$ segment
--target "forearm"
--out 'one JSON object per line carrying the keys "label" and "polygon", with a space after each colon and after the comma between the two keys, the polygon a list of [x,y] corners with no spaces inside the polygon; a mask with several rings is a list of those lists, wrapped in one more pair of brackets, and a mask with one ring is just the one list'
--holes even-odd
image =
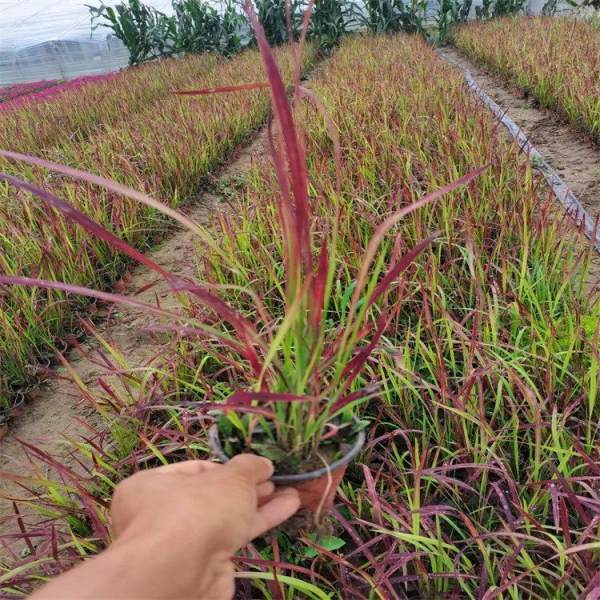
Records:
{"label": "forearm", "polygon": [[32,595],[32,600],[230,600],[234,593],[234,569],[230,557],[245,544],[279,524],[298,510],[300,503],[297,492],[274,493],[274,486],[269,480],[273,472],[271,461],[252,455],[238,455],[225,465],[202,461],[186,461],[136,473],[116,486],[111,506],[111,521],[116,540],[106,551],[52,580]]}
{"label": "forearm", "polygon": [[[158,532],[149,532],[142,535],[124,536],[102,553],[50,582],[32,596],[30,600],[122,600],[147,599],[158,600],[228,600],[233,596],[232,581],[233,565],[227,556],[207,555],[205,549],[211,545],[200,539],[192,540],[188,538],[171,535],[166,539]],[[179,543],[183,538],[186,543]]]}

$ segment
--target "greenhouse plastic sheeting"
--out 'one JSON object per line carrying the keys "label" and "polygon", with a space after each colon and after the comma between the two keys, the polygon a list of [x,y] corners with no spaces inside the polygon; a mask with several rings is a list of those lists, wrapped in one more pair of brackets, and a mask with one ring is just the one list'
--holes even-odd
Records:
{"label": "greenhouse plastic sheeting", "polygon": [[[0,0],[0,86],[16,83],[54,79],[69,79],[83,75],[104,73],[116,70],[128,64],[128,52],[119,40],[110,35],[110,30],[100,27],[91,32],[90,14],[86,4],[99,5],[99,0]],[[146,4],[153,6],[167,13],[171,12],[171,0],[144,0]],[[105,5],[115,5],[119,0],[104,0]]]}

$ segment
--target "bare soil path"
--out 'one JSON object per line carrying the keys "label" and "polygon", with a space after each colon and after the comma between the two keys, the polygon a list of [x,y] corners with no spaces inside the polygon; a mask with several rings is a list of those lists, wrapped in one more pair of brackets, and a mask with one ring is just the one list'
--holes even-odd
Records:
{"label": "bare soil path", "polygon": [[[98,423],[97,412],[84,399],[81,392],[68,376],[64,367],[57,367],[52,378],[37,391],[35,400],[28,403],[23,414],[12,422],[7,434],[0,442],[0,534],[14,531],[14,521],[11,502],[2,496],[22,497],[26,495],[23,489],[1,476],[5,472],[26,476],[31,470],[20,440],[32,444],[56,456],[62,456],[65,464],[74,465],[68,454],[67,436],[74,439],[90,433],[86,423]],[[164,343],[146,331],[156,321],[155,317],[137,309],[119,308],[118,312],[99,320],[95,329],[103,339],[107,339],[126,356],[131,367],[142,366],[158,352]],[[251,144],[238,151],[237,156],[215,177],[214,192],[201,193],[190,205],[187,214],[194,222],[207,223],[214,214],[227,209],[226,188],[248,172],[254,160],[267,153],[266,129],[262,128]],[[181,276],[193,276],[195,272],[195,238],[189,230],[175,229],[168,233],[162,243],[146,255],[164,268]],[[135,266],[117,286],[118,292],[148,303],[155,303],[158,296],[163,307],[168,307],[171,295],[163,280],[147,290],[143,289],[156,280],[156,274],[141,266]],[[110,374],[97,360],[98,341],[90,337],[82,344],[85,354],[78,350],[73,350],[67,354],[66,359],[79,378],[93,391],[100,376],[111,382]]]}
{"label": "bare soil path", "polygon": [[512,88],[497,76],[472,61],[456,48],[447,47],[440,50],[440,54],[448,60],[469,71],[476,82],[499,106],[506,110],[510,116],[529,138],[534,145],[563,179],[594,220],[600,216],[600,148],[595,145],[573,126],[567,123],[554,112],[539,107],[534,98],[526,96],[518,89]]}

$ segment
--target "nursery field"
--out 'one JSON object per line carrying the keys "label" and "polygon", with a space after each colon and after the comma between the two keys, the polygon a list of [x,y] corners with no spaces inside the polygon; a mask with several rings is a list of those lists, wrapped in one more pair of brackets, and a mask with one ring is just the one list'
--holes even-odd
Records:
{"label": "nursery field", "polygon": [[600,29],[592,24],[577,19],[549,17],[509,17],[502,19],[461,25],[453,31],[452,42],[468,56],[497,73],[507,81],[532,95],[542,106],[554,109],[596,141],[600,142]]}
{"label": "nursery field", "polygon": [[[51,102],[29,106],[0,115],[0,148],[36,155],[109,178],[164,200],[173,207],[183,204],[200,191],[210,175],[266,117],[269,105],[267,92],[253,89],[245,93],[183,102],[171,93],[175,89],[235,85],[263,78],[258,52],[249,50],[230,60],[201,55],[145,65],[110,79],[65,92]],[[37,277],[105,288],[119,277],[125,264],[115,247],[87,235],[45,204],[31,199],[26,192],[9,185],[9,177],[0,184],[0,270],[6,275]],[[57,290],[45,293],[14,287],[0,293],[0,411],[10,409],[34,379],[36,365],[50,357],[54,340],[64,333],[75,333],[77,312],[83,305]],[[79,183],[2,159],[2,170],[8,175],[26,176],[27,181],[59,195],[130,243],[143,248],[156,239],[168,224],[155,209],[116,196],[93,185]],[[283,70],[290,78],[290,57],[285,49],[277,52]]]}
{"label": "nursery field", "polygon": [[[110,542],[107,508],[113,485],[140,468],[209,456],[208,431],[216,405],[230,408],[228,431],[248,432],[255,414],[273,426],[281,447],[305,459],[318,432],[344,430],[355,415],[366,434],[366,445],[347,471],[331,514],[318,526],[309,522],[296,534],[257,540],[236,557],[238,598],[583,598],[597,586],[600,555],[598,351],[600,306],[588,283],[591,248],[559,211],[557,202],[515,146],[506,142],[489,112],[468,92],[462,77],[419,36],[348,36],[304,89],[299,89],[289,113],[268,61],[276,123],[272,134],[273,160],[264,158],[226,189],[230,210],[218,215],[198,239],[197,280],[172,283],[178,307],[165,311],[154,305],[161,330],[171,334],[154,363],[141,370],[105,340],[101,357],[119,383],[94,392],[77,382],[101,411],[107,427],[90,438],[71,442],[82,469],[73,470],[42,451],[26,450],[44,476],[28,484],[19,511],[41,515],[32,526],[19,519],[19,535],[28,550],[0,560],[0,589],[6,597],[23,597],[41,581],[98,552]],[[110,177],[177,206],[193,195],[209,172],[268,114],[267,92],[247,90],[233,94],[166,98],[119,120],[120,98],[107,106],[100,136],[90,119],[76,144],[58,128],[39,146],[47,157]],[[7,185],[1,192],[11,203],[11,229],[3,234],[2,272],[95,287],[112,281],[125,261],[106,233],[66,211],[46,213],[32,197]],[[19,379],[59,330],[70,329],[77,302],[62,290],[7,285],[2,288],[3,315],[0,324],[5,390]],[[157,212],[41,169],[24,172],[23,163],[8,162],[2,167],[40,183],[123,239],[141,248],[165,220]],[[203,88],[266,81],[256,51],[181,77],[178,84]],[[286,81],[292,71],[290,49],[275,51]],[[143,263],[171,281],[149,258]],[[293,134],[292,114],[303,135]]]}

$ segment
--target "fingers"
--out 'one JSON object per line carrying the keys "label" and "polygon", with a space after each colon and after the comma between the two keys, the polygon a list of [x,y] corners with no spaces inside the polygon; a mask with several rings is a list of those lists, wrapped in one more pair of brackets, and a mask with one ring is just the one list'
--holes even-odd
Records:
{"label": "fingers", "polygon": [[188,460],[159,467],[152,470],[153,473],[164,474],[198,475],[222,466],[209,460]]}
{"label": "fingers", "polygon": [[272,528],[277,526],[290,517],[300,508],[300,499],[296,490],[290,488],[276,492],[271,499],[259,507],[250,530],[250,538],[248,541],[265,533]]}
{"label": "fingers", "polygon": [[257,497],[259,500],[267,498],[273,494],[275,489],[274,485],[271,481],[267,481],[262,483],[257,486]]}
{"label": "fingers", "polygon": [[242,477],[250,483],[256,485],[267,481],[273,473],[274,468],[272,462],[265,458],[252,454],[242,454],[236,456],[223,466],[223,469],[227,469],[231,474],[235,474]]}

